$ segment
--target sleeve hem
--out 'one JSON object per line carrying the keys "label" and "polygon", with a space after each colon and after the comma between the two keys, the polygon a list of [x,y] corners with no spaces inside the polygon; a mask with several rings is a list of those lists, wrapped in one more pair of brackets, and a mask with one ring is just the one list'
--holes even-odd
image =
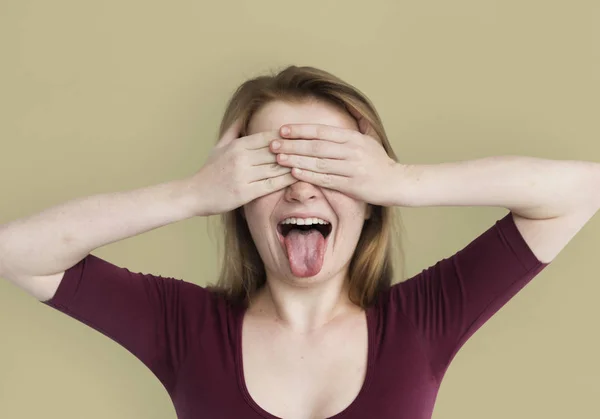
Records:
{"label": "sleeve hem", "polygon": [[66,270],[60,283],[54,295],[51,299],[42,302],[42,303],[55,308],[61,307],[64,311],[69,311],[64,309],[69,306],[70,301],[72,300],[76,293],[80,283],[82,273],[86,263],[89,263],[90,258],[95,257],[89,253],[86,257],[70,268]]}
{"label": "sleeve hem", "polygon": [[550,265],[539,260],[527,243],[518,229],[514,220],[512,211],[496,223],[497,228],[499,229],[502,236],[514,253],[527,272],[530,271],[538,267]]}

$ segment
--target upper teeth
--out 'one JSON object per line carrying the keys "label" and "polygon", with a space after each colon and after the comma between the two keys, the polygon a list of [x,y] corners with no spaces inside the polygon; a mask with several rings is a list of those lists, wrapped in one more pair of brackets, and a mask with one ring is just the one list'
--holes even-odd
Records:
{"label": "upper teeth", "polygon": [[282,223],[283,224],[294,224],[301,225],[322,224],[329,224],[328,222],[319,218],[296,218],[293,217],[285,219]]}

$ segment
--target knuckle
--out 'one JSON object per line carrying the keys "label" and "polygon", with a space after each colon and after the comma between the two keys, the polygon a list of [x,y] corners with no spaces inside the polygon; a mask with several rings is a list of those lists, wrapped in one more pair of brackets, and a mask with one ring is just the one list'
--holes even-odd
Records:
{"label": "knuckle", "polygon": [[327,165],[328,167],[326,160],[321,158],[317,158],[316,163],[316,165],[317,169],[322,170],[327,170]]}
{"label": "knuckle", "polygon": [[271,190],[275,187],[275,183],[274,178],[268,178],[263,181],[263,184],[267,190]]}

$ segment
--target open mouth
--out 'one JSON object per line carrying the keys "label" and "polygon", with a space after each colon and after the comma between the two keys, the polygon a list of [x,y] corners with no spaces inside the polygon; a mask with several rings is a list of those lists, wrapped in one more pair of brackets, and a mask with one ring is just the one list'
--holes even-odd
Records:
{"label": "open mouth", "polygon": [[323,266],[327,252],[330,234],[332,233],[332,224],[317,224],[319,223],[305,225],[291,224],[283,224],[281,223],[277,225],[277,236],[285,256],[288,261],[290,270],[295,277],[303,278],[315,276],[320,272]]}
{"label": "open mouth", "polygon": [[316,224],[308,225],[286,224],[278,224],[277,230],[281,235],[284,238],[294,229],[300,230],[302,232],[308,232],[313,229],[317,230],[326,239],[332,230],[332,226],[330,222],[329,224]]}

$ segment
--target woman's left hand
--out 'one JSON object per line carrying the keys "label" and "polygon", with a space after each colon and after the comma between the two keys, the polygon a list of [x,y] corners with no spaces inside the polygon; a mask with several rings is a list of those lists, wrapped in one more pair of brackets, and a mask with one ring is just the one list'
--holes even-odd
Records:
{"label": "woman's left hand", "polygon": [[[388,156],[382,145],[373,137],[354,130],[315,124],[288,124],[280,128],[280,136],[285,140],[275,140],[270,143],[270,150],[277,155],[278,164],[293,168],[292,175],[299,180],[330,189],[337,190],[355,199],[376,205],[393,206],[400,200],[396,196],[404,167]],[[276,143],[281,144],[277,148]]]}

